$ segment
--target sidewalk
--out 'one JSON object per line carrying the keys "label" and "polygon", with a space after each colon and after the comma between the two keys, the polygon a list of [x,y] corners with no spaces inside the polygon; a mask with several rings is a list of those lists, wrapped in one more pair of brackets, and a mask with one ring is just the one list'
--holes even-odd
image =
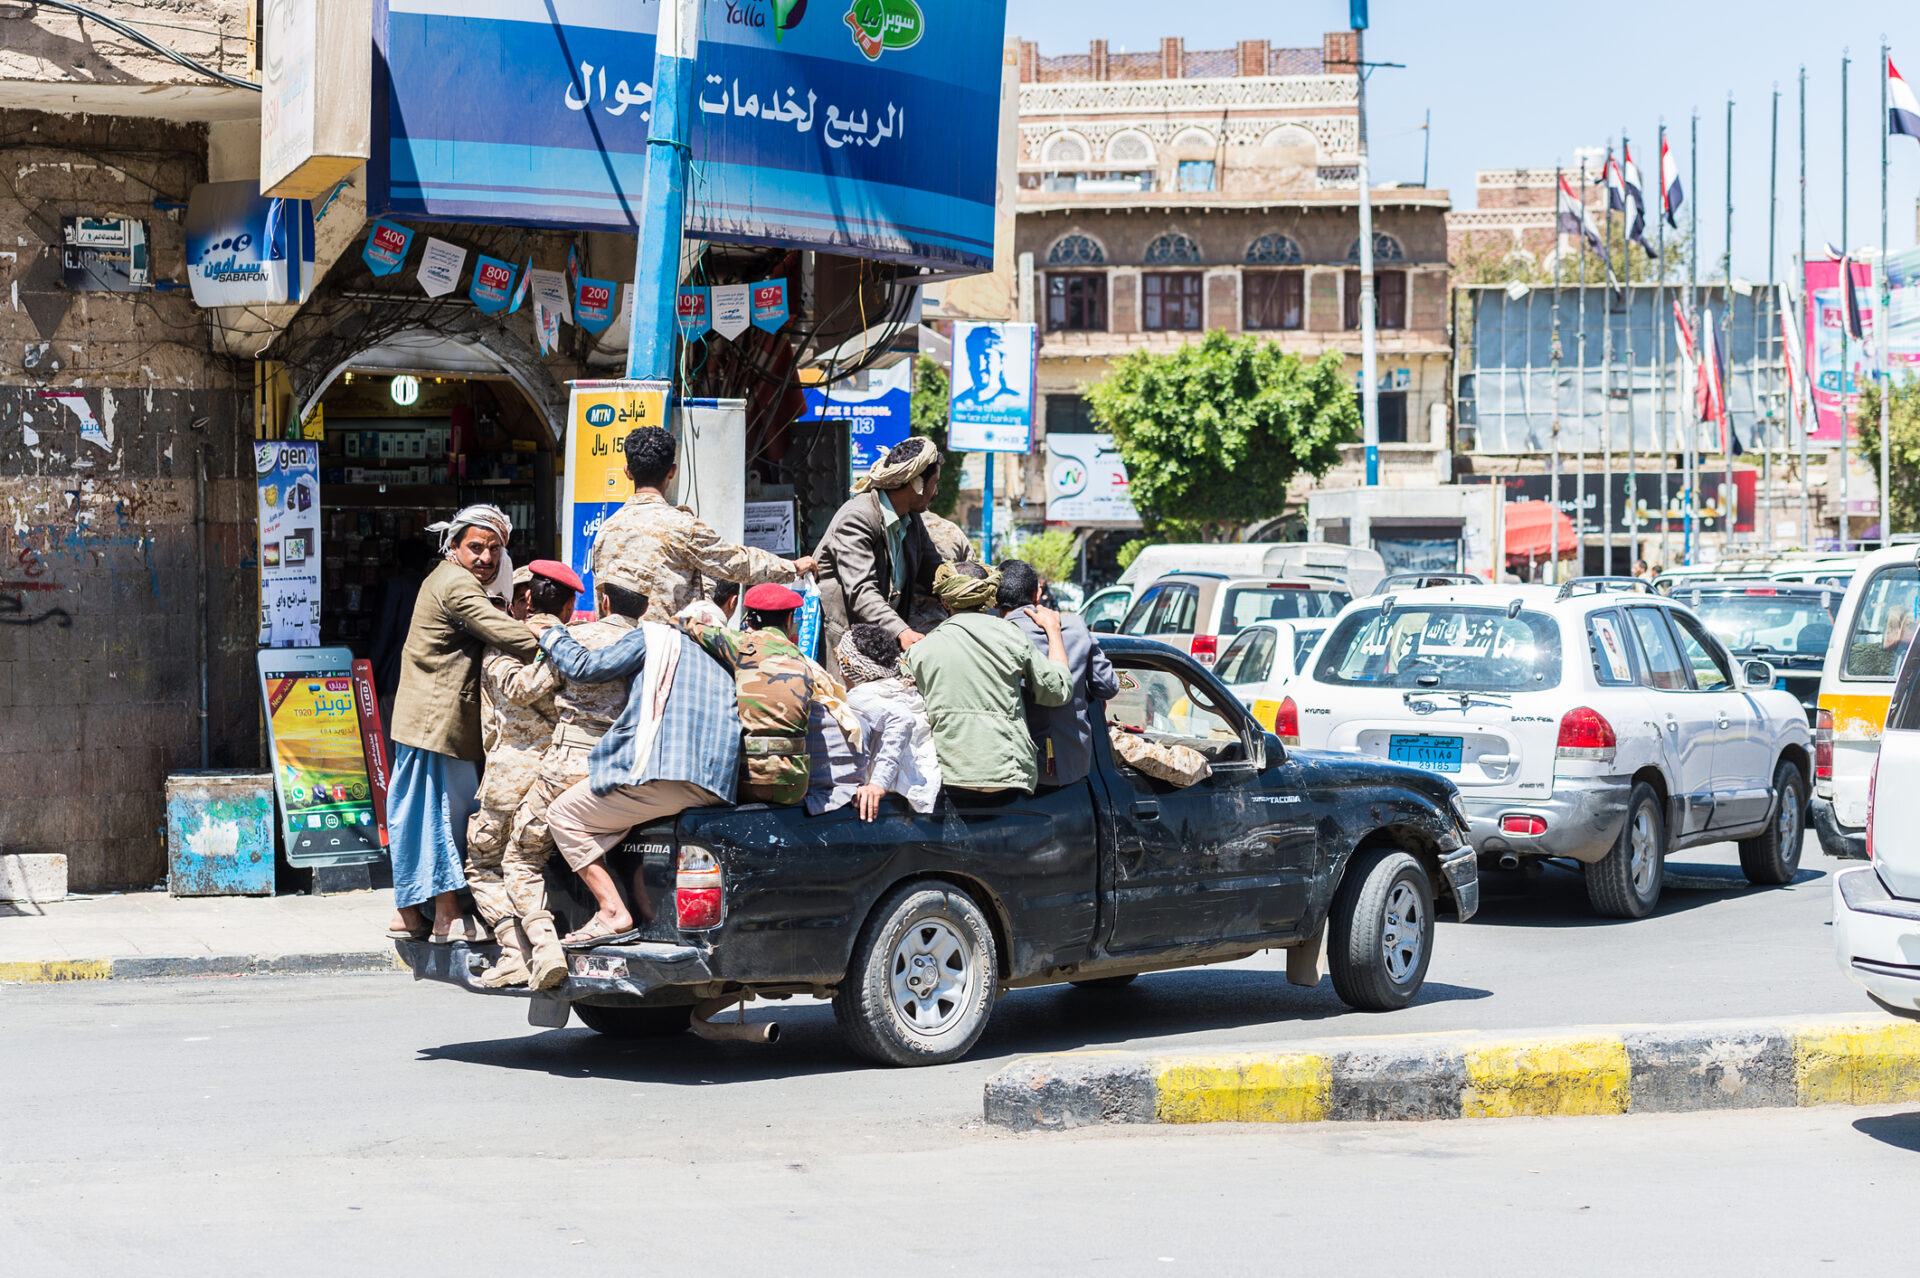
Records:
{"label": "sidewalk", "polygon": [[263,973],[367,971],[399,966],[385,931],[393,909],[390,891],[363,891],[324,896],[174,898],[159,890],[74,898],[48,903],[0,903],[0,981],[35,982]]}

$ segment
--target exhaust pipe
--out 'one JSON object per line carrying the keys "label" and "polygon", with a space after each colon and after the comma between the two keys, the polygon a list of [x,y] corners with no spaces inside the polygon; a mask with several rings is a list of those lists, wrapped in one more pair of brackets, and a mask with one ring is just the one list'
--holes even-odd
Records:
{"label": "exhaust pipe", "polygon": [[1508,851],[1500,854],[1498,861],[1499,869],[1509,871],[1518,869],[1521,864],[1520,858],[1514,852]]}
{"label": "exhaust pipe", "polygon": [[725,1041],[770,1044],[778,1041],[780,1034],[778,1022],[750,1022],[716,1023],[711,1018],[736,1005],[743,1005],[755,996],[749,994],[723,997],[702,1002],[694,1007],[689,1027],[696,1036],[712,1041]]}

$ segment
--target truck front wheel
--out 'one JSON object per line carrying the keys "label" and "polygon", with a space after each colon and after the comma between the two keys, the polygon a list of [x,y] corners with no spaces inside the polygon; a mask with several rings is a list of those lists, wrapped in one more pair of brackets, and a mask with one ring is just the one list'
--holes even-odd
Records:
{"label": "truck front wheel", "polygon": [[849,1046],[861,1056],[881,1064],[905,1066],[947,1063],[968,1053],[985,1029],[997,981],[997,945],[985,914],[963,891],[943,885],[914,883],[898,888],[878,905],[854,949],[849,971],[832,1002],[836,1019]]}
{"label": "truck front wheel", "polygon": [[1336,995],[1354,1009],[1368,1011],[1398,1010],[1410,1004],[1419,992],[1431,958],[1435,926],[1432,888],[1424,868],[1412,855],[1394,848],[1357,852],[1350,861],[1333,899],[1328,926],[1328,963]]}

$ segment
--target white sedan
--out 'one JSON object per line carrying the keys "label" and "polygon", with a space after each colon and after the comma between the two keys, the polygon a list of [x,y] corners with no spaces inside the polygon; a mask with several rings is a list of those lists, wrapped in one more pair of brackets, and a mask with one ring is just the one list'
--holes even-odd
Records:
{"label": "white sedan", "polygon": [[1460,791],[1483,864],[1515,869],[1531,859],[1566,858],[1584,865],[1590,903],[1602,915],[1642,918],[1656,908],[1666,854],[1684,847],[1737,839],[1743,871],[1756,884],[1788,883],[1798,868],[1812,763],[1811,733],[1795,697],[1774,689],[1774,672],[1765,662],[1736,663],[1693,612],[1625,579],[1584,579],[1560,587],[1473,585],[1391,591],[1353,602],[1337,617],[1303,669],[1284,684],[1272,721],[1282,741],[1305,748],[1366,753],[1449,776]]}
{"label": "white sedan", "polygon": [[1215,665],[1215,672],[1268,731],[1274,731],[1276,715],[1289,683],[1303,671],[1315,647],[1332,623],[1330,619],[1311,622],[1265,621],[1252,623],[1242,630]]}

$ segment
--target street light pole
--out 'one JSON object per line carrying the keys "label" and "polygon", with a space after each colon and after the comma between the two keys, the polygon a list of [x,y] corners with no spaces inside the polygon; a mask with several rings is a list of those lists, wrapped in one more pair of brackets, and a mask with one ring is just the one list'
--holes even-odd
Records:
{"label": "street light pole", "polygon": [[672,380],[678,287],[689,154],[688,139],[698,34],[699,0],[662,0],[658,8],[652,104],[647,143],[646,182],[640,208],[626,372],[628,379]]}
{"label": "street light pole", "polygon": [[1375,278],[1367,135],[1364,33],[1367,23],[1367,0],[1352,0],[1351,11],[1357,81],[1359,224],[1358,252],[1360,272],[1359,306],[1362,343],[1362,406],[1366,485],[1377,486],[1380,481]]}

